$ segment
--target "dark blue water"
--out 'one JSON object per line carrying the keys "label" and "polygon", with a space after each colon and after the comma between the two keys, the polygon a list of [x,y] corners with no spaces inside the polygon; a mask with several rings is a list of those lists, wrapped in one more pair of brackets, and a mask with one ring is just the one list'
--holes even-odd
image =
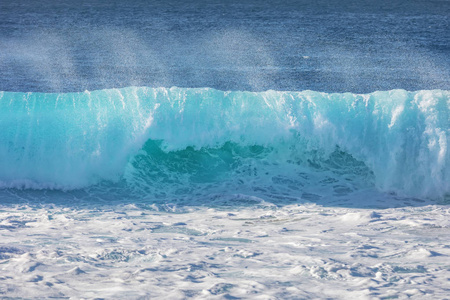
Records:
{"label": "dark blue water", "polygon": [[124,1],[21,1],[1,0],[0,5],[0,91],[13,91],[68,92],[133,86],[149,86],[210,87],[223,90],[313,90],[329,92],[367,92],[400,88],[408,90],[435,89],[450,89],[450,1],[401,1],[397,0],[381,1]]}

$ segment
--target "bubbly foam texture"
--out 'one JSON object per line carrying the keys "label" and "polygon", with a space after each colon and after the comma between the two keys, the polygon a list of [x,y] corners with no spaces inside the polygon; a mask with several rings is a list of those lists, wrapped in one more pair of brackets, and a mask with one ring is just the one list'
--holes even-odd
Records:
{"label": "bubbly foam texture", "polygon": [[252,190],[259,183],[266,189],[278,184],[301,187],[303,178],[316,176],[315,182],[324,182],[332,177],[353,178],[357,186],[372,185],[381,191],[392,191],[409,196],[438,198],[450,193],[450,153],[449,149],[450,129],[450,91],[430,90],[411,92],[402,90],[382,91],[361,95],[348,93],[330,94],[311,91],[294,92],[272,91],[261,92],[223,91],[211,89],[129,87],[88,92],[56,94],[0,92],[0,186],[4,188],[63,189],[77,189],[105,182],[125,182],[127,186],[146,192],[168,185],[186,189],[197,188],[196,184],[222,183],[225,190],[253,181]]}

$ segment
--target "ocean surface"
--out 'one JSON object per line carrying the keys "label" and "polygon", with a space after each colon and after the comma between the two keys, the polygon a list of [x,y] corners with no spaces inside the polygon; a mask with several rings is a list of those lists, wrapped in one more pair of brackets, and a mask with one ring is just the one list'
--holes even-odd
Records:
{"label": "ocean surface", "polygon": [[229,0],[225,1],[144,1],[140,0],[120,1],[115,0],[71,1],[20,1],[2,0],[0,6],[0,90],[23,92],[78,92],[134,86],[200,88],[207,87],[222,90],[261,91],[272,90],[370,93],[379,90],[403,89],[411,91],[422,90],[449,89],[450,13],[449,3],[445,0],[422,1],[418,0],[345,1],[278,1]]}
{"label": "ocean surface", "polygon": [[103,1],[5,1],[0,2],[0,297],[42,298],[293,299],[407,299],[442,299],[448,296],[450,217],[450,1]]}

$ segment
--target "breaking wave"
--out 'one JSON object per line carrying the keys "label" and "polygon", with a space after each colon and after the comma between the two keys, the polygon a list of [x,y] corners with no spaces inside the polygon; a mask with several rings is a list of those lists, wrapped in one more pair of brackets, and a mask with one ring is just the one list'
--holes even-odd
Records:
{"label": "breaking wave", "polygon": [[34,93],[0,92],[0,188],[60,189],[65,190],[84,188],[106,182],[123,185],[134,191],[163,196],[190,193],[212,186],[216,189],[239,191],[243,189],[266,192],[282,188],[285,195],[305,195],[306,186],[320,196],[322,189],[332,188],[335,192],[371,187],[383,192],[394,192],[405,196],[439,198],[450,193],[450,91],[428,90],[413,92],[402,90],[382,91],[361,95],[348,93],[330,94],[312,91],[290,92],[269,90],[265,92],[221,91],[209,88],[163,88],[130,87],[79,93]]}

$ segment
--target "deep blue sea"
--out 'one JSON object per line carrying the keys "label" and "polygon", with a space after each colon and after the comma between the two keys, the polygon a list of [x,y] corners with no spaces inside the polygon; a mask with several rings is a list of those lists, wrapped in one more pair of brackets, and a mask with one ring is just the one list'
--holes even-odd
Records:
{"label": "deep blue sea", "polygon": [[340,1],[325,0],[269,1],[238,0],[212,1],[139,1],[94,0],[90,1],[21,1],[1,0],[0,8],[0,90],[20,92],[77,92],[133,86],[194,88],[207,87],[222,90],[264,91],[270,89],[274,90],[369,93],[379,90],[403,89],[412,91],[450,88],[450,3],[446,0],[391,0],[369,1],[346,0]]}
{"label": "deep blue sea", "polygon": [[375,194],[380,198],[397,196],[442,199],[450,193],[450,1],[425,1],[156,1],[4,1],[0,3],[0,161],[0,183],[3,199],[53,199],[47,193],[55,193],[54,198],[76,198],[171,202],[207,203],[215,199],[245,199],[257,196],[275,203],[286,203],[345,197],[348,201]]}

